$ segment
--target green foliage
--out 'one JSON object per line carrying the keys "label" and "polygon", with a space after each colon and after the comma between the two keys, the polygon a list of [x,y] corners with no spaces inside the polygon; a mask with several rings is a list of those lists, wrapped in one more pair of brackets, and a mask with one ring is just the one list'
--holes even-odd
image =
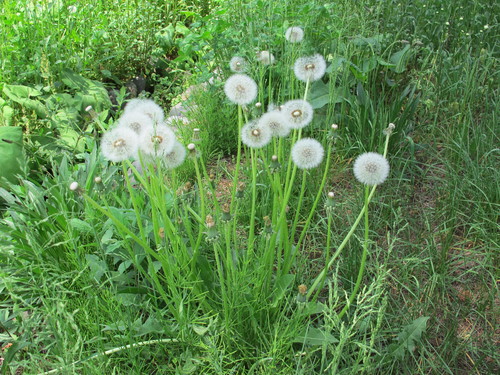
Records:
{"label": "green foliage", "polygon": [[21,128],[17,127],[2,126],[0,129],[0,157],[4,164],[0,172],[0,187],[4,186],[4,179],[13,182],[16,180],[16,175],[22,175],[23,171],[24,161],[25,160],[23,150],[23,137]]}

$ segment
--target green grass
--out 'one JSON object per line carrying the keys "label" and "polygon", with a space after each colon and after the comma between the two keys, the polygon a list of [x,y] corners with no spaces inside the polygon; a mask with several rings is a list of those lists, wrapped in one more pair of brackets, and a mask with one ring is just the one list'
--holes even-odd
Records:
{"label": "green grass", "polygon": [[[500,369],[498,350],[498,213],[500,209],[498,73],[498,4],[486,1],[425,2],[365,1],[325,4],[314,2],[172,2],[94,1],[69,14],[70,2],[5,2],[2,10],[1,85],[26,85],[42,92],[29,98],[48,107],[47,119],[33,112],[33,102],[15,102],[3,92],[0,102],[0,124],[23,127],[30,173],[1,192],[3,203],[0,224],[0,341],[1,374],[38,374],[58,368],[59,373],[110,374],[135,373],[193,374],[496,374]],[[183,88],[215,78],[214,84],[192,96],[191,125],[178,130],[183,143],[190,143],[194,126],[202,129],[198,147],[203,158],[187,160],[176,173],[159,170],[145,178],[135,174],[142,188],[132,188],[122,170],[131,166],[104,162],[99,154],[99,127],[83,112],[70,125],[85,142],[68,145],[59,110],[68,112],[79,91],[59,84],[65,68],[117,88],[138,72],[151,78],[155,84],[154,99],[165,105],[178,101]],[[249,73],[257,82],[262,109],[251,107],[243,115],[257,118],[268,105],[303,96],[304,88],[289,69],[298,55],[324,53],[330,67],[326,77],[312,85],[309,98],[315,107],[314,122],[301,134],[333,146],[329,170],[309,170],[302,194],[300,170],[291,182],[287,158],[290,141],[253,153],[245,147],[240,170],[236,173],[238,110],[223,96],[223,82],[229,76],[228,61],[235,54],[252,60],[258,50],[271,50],[277,63],[269,68],[252,63]],[[316,298],[296,291],[301,283],[309,288],[351,228],[363,206],[363,189],[352,176],[352,160],[364,150],[383,152],[385,136],[381,133],[391,121],[397,125],[388,145],[391,174],[370,202],[366,270],[352,306],[341,313],[353,290],[362,261],[364,228],[357,228],[331,268]],[[230,200],[235,172],[246,184],[243,199],[233,199],[230,224],[220,222],[224,201]],[[301,25],[306,33],[305,42],[290,49],[282,34],[290,25]],[[98,108],[100,125],[110,128],[122,111],[104,106]],[[214,217],[220,241],[209,244],[206,214]],[[281,170],[272,176],[265,167],[273,153],[280,154]],[[335,192],[333,212],[325,211],[326,193]],[[283,204],[287,186],[290,190],[287,216]],[[67,187],[76,180],[83,190],[74,192]],[[40,146],[43,136],[59,143]],[[276,236],[265,234],[269,220]],[[332,133],[332,122],[340,127]]]}

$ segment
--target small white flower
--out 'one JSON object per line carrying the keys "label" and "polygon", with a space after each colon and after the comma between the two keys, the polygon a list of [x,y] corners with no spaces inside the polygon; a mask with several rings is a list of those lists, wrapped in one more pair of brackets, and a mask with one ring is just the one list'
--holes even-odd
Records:
{"label": "small white flower", "polygon": [[275,60],[275,58],[273,54],[268,51],[261,51],[256,53],[256,59],[260,62],[265,65],[270,65],[274,64]]}
{"label": "small white flower", "polygon": [[132,130],[127,128],[117,127],[103,134],[101,142],[101,150],[104,157],[108,160],[115,162],[123,161],[131,157],[135,157],[138,149],[137,134]]}
{"label": "small white flower", "polygon": [[230,61],[229,65],[232,72],[236,73],[240,73],[245,71],[247,67],[247,62],[245,58],[238,56],[234,56]]}
{"label": "small white flower", "polygon": [[256,82],[248,76],[243,74],[235,74],[228,78],[225,84],[224,89],[226,95],[231,102],[241,105],[246,105],[250,103],[257,98],[257,90],[258,90]]}
{"label": "small white flower", "polygon": [[298,129],[302,128],[306,126],[312,121],[313,115],[313,109],[310,103],[301,99],[287,101],[283,106],[281,111],[284,115],[292,129]]}
{"label": "small white flower", "polygon": [[167,168],[172,169],[177,167],[181,165],[184,161],[186,157],[187,152],[185,148],[180,142],[176,141],[175,142],[172,151],[166,154],[164,159],[165,165]]}
{"label": "small white flower", "polygon": [[324,154],[324,150],[321,144],[317,140],[310,138],[303,138],[296,142],[293,146],[291,152],[292,159],[296,166],[300,169],[309,169],[317,167],[321,162],[323,158]]}
{"label": "small white flower", "polygon": [[176,140],[175,135],[172,129],[165,125],[158,125],[158,126],[149,128],[144,130],[141,134],[139,140],[140,148],[143,153],[148,156],[164,156],[172,151]]}
{"label": "small white flower", "polygon": [[356,178],[359,182],[368,185],[378,185],[384,182],[388,175],[390,169],[388,161],[380,154],[373,152],[368,152],[358,156],[354,164],[353,171]]}
{"label": "small white flower", "polygon": [[267,145],[271,140],[271,130],[267,127],[260,124],[261,123],[256,121],[252,121],[242,126],[241,134],[242,142],[246,145],[251,148],[261,148]]}
{"label": "small white flower", "polygon": [[278,111],[271,111],[273,112],[268,112],[262,115],[262,117],[258,120],[259,126],[263,127],[267,127],[270,129],[272,136],[285,137],[289,135],[291,129],[287,120],[282,112]]}
{"label": "small white flower", "polygon": [[154,126],[153,120],[147,115],[145,113],[133,111],[128,111],[121,116],[118,121],[118,127],[128,128],[132,130],[139,135],[140,135],[143,130]]}
{"label": "small white flower", "polygon": [[309,82],[316,81],[322,78],[325,73],[326,69],[326,62],[324,58],[320,54],[316,54],[312,56],[302,57],[297,59],[294,65],[294,72],[297,78],[298,79],[304,82],[311,81]]}
{"label": "small white flower", "polygon": [[298,27],[291,27],[286,30],[285,35],[286,40],[290,42],[291,43],[297,43],[302,41],[304,36],[304,32],[302,28]]}
{"label": "small white flower", "polygon": [[144,99],[136,98],[129,101],[124,110],[124,115],[133,112],[140,112],[148,116],[157,124],[164,122],[164,112],[162,108],[151,99]]}

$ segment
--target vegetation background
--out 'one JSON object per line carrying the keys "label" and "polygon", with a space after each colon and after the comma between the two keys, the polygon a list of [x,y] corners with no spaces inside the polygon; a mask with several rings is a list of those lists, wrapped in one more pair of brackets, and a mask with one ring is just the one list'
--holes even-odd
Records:
{"label": "vegetation background", "polygon": [[[500,212],[498,1],[142,1],[91,0],[81,3],[63,0],[3,0],[0,9],[0,154],[2,159],[0,240],[0,352],[1,374],[37,374],[38,373],[122,374],[122,373],[157,373],[158,374],[495,374],[500,372],[498,279],[499,233],[498,214]],[[131,245],[130,234],[119,230],[110,218],[67,189],[72,180],[102,199],[113,215],[132,228],[139,225],[132,202],[147,206],[124,185],[120,165],[103,165],[97,146],[101,134],[98,124],[108,129],[120,115],[125,101],[137,95],[149,96],[168,110],[188,107],[192,124],[202,129],[199,147],[221,190],[233,170],[237,131],[234,124],[238,112],[224,100],[222,81],[229,76],[228,60],[236,54],[252,59],[257,51],[272,50],[278,63],[272,69],[254,65],[251,74],[257,78],[264,103],[292,96],[301,92],[288,67],[301,54],[322,53],[328,61],[328,77],[310,87],[316,119],[309,132],[325,141],[331,135],[324,129],[334,122],[339,125],[327,188],[336,193],[335,211],[331,217],[332,232],[321,208],[316,214],[293,268],[293,277],[267,301],[249,300],[234,286],[234,303],[221,312],[197,306],[205,294],[188,293],[198,287],[189,280],[174,279],[179,293],[169,304],[151,275],[156,274],[154,262],[149,263],[141,246]],[[370,215],[371,250],[365,275],[365,286],[346,319],[336,319],[339,302],[355,281],[360,260],[359,242],[351,241],[329,276],[318,301],[328,308],[319,309],[301,300],[298,284],[310,285],[325,263],[325,239],[340,243],[363,204],[351,171],[352,161],[362,151],[382,151],[383,132],[389,122],[397,124],[389,146],[390,179],[378,189]],[[283,33],[289,26],[300,25],[306,31],[305,43],[291,52]],[[176,183],[196,182],[194,163],[187,163],[178,171]],[[139,259],[154,266],[141,274],[132,264]],[[214,81],[185,100],[188,87]],[[191,142],[192,126],[178,129],[185,143]],[[269,207],[259,202],[257,217],[260,221]],[[104,187],[94,184],[93,176],[102,176]],[[250,204],[242,203],[241,212],[250,214]],[[94,108],[97,119],[84,110],[90,105]],[[311,183],[307,191],[314,192],[320,182]],[[313,207],[310,194],[303,207]],[[255,315],[254,325],[243,318]],[[128,248],[137,258],[123,255]]]}

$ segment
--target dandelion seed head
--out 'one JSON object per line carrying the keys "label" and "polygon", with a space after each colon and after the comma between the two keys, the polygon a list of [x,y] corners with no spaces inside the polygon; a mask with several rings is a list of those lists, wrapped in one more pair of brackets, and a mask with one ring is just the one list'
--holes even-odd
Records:
{"label": "dandelion seed head", "polygon": [[256,53],[256,59],[260,62],[265,65],[270,65],[274,64],[275,60],[275,58],[273,54],[268,51],[261,51]]}
{"label": "dandelion seed head", "polygon": [[140,112],[131,111],[122,115],[118,121],[118,127],[123,127],[128,128],[132,130],[139,135],[141,134],[144,129],[150,128],[154,126],[154,122],[149,116],[144,113]]}
{"label": "dandelion seed head", "polygon": [[130,129],[121,127],[117,127],[103,134],[101,142],[101,151],[105,159],[114,162],[122,161],[136,156],[138,148],[137,133]]}
{"label": "dandelion seed head", "polygon": [[229,64],[230,68],[231,71],[235,73],[240,73],[246,71],[247,67],[247,62],[245,58],[239,56],[236,56],[232,57]]}
{"label": "dandelion seed head", "polygon": [[243,126],[241,131],[241,135],[242,141],[245,145],[251,148],[261,148],[267,145],[271,140],[271,131],[268,127],[264,126],[257,121],[251,121]]}
{"label": "dandelion seed head", "polygon": [[298,129],[302,128],[306,126],[312,121],[313,115],[313,109],[310,103],[300,99],[287,101],[283,106],[282,111],[287,121],[290,128],[294,129]]}
{"label": "dandelion seed head", "polygon": [[224,88],[226,95],[231,102],[241,105],[246,105],[252,102],[257,96],[257,85],[255,81],[247,75],[241,74],[234,74],[226,80]]}
{"label": "dandelion seed head", "polygon": [[326,62],[324,58],[318,54],[314,54],[316,55],[303,57],[297,59],[294,65],[294,72],[297,78],[298,79],[304,82],[311,81],[309,82],[316,81],[322,78],[325,73],[326,69]]}
{"label": "dandelion seed head", "polygon": [[183,145],[179,142],[176,140],[173,147],[171,151],[165,155],[164,162],[166,167],[170,169],[172,169],[176,168],[182,164],[186,158],[187,152]]}
{"label": "dandelion seed head", "polygon": [[260,119],[258,120],[261,127],[266,127],[270,129],[272,136],[285,137],[289,135],[291,129],[287,120],[283,113],[278,111],[271,111],[273,112],[268,112],[262,115]]}
{"label": "dandelion seed head", "polygon": [[140,134],[139,140],[140,150],[147,156],[154,157],[156,156],[163,157],[172,151],[176,140],[175,135],[172,129],[167,126],[163,124],[155,127],[151,127],[146,129]]}
{"label": "dandelion seed head", "polygon": [[298,43],[302,41],[304,36],[304,32],[302,28],[298,27],[294,26],[296,27],[290,27],[286,30],[285,35],[286,40],[290,42],[291,43]]}
{"label": "dandelion seed head", "polygon": [[309,169],[317,167],[321,162],[323,158],[324,154],[324,150],[321,144],[317,140],[310,138],[303,138],[296,142],[293,146],[291,151],[292,159],[296,166],[300,169]]}
{"label": "dandelion seed head", "polygon": [[129,101],[125,107],[124,111],[124,115],[128,114],[131,112],[137,112],[142,113],[148,116],[155,123],[163,123],[164,119],[164,112],[162,108],[151,99],[146,99],[136,98]]}
{"label": "dandelion seed head", "polygon": [[390,168],[387,159],[380,154],[373,152],[368,152],[360,155],[356,160],[353,167],[353,171],[355,176],[358,181],[366,185],[379,185],[385,181],[389,173]]}

